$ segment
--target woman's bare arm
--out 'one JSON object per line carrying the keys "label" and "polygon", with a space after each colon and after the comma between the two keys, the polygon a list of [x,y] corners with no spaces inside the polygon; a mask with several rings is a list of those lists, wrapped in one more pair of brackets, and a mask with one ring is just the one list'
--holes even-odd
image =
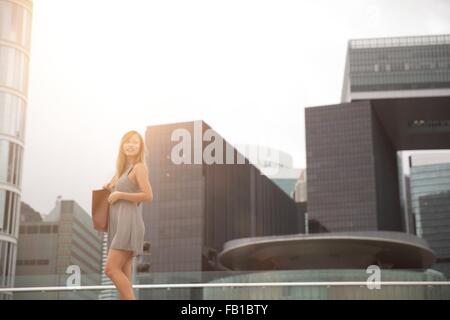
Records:
{"label": "woman's bare arm", "polygon": [[135,202],[152,202],[153,198],[153,194],[151,185],[148,176],[148,172],[145,167],[145,166],[141,164],[137,164],[134,169],[135,171],[136,177],[139,187],[142,192],[136,193],[120,192],[120,198],[124,200]]}
{"label": "woman's bare arm", "polygon": [[112,190],[111,185],[115,177],[114,175],[111,180],[102,187],[104,189],[106,189],[110,191],[111,192]]}

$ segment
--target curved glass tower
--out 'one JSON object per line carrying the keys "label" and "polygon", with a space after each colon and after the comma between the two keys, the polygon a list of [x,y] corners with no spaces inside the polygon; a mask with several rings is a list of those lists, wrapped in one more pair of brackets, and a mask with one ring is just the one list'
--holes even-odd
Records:
{"label": "curved glass tower", "polygon": [[[19,225],[22,172],[28,88],[28,75],[32,9],[32,0],[0,0],[0,287],[14,287],[15,266]],[[0,294],[0,299],[9,297]]]}

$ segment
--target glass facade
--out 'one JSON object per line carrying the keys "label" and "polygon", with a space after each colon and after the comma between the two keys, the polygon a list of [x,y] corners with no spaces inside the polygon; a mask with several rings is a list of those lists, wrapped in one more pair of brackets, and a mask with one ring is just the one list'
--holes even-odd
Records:
{"label": "glass facade", "polygon": [[[281,299],[286,300],[290,299],[297,300],[377,300],[381,299],[422,300],[427,299],[434,300],[439,299],[446,300],[450,299],[450,291],[448,287],[419,286],[391,286],[381,285],[380,290],[370,290],[365,286],[312,286],[260,287],[209,288],[203,289],[203,299],[208,300],[218,299],[225,300],[231,299],[238,300],[266,300]],[[266,272],[238,274],[211,281],[213,283],[253,283],[276,282],[284,283],[295,282],[327,282],[331,281],[350,282],[366,282],[368,276],[365,270],[355,269],[326,269],[320,270],[270,271]],[[434,270],[381,270],[381,281],[446,281],[443,274]]]}
{"label": "glass facade", "polygon": [[[410,177],[411,185],[411,197],[412,205],[411,205],[416,221],[416,229],[417,235],[422,237],[424,232],[424,227],[422,221],[424,217],[421,212],[421,198],[433,195],[439,195],[445,197],[446,193],[450,191],[450,163],[448,164],[441,164],[414,166],[411,169]],[[450,224],[450,215],[446,218]],[[428,207],[426,212],[430,213],[430,208]],[[450,214],[450,208],[447,208],[449,213]],[[450,231],[449,233],[449,243],[450,241]]]}
{"label": "glass facade", "polygon": [[305,113],[305,121],[307,160],[307,179],[308,183],[307,194],[308,218],[318,222],[329,231],[372,230],[379,230],[377,218],[374,162],[372,157],[373,147],[373,139],[371,129],[371,105],[361,102],[343,107],[339,105],[316,108],[306,108]]}
{"label": "glass facade", "polygon": [[292,198],[295,190],[295,186],[297,182],[297,179],[283,179],[279,178],[279,179],[276,178],[271,180],[277,185],[287,194]]}
{"label": "glass facade", "polygon": [[431,247],[436,252],[437,258],[437,263],[434,268],[445,273],[450,277],[450,163],[435,164],[412,166],[410,176],[411,182],[411,206],[416,222],[416,229],[417,235],[427,240]]}
{"label": "glass facade", "polygon": [[[209,143],[202,140],[205,131],[211,129],[204,121],[151,126],[146,131],[146,147],[149,152],[147,160],[151,184],[154,191],[153,203],[143,205],[143,215],[146,227],[146,240],[151,243],[151,257],[145,257],[143,262],[151,265],[151,275],[155,272],[189,272],[215,270],[217,266],[217,255],[222,249],[224,243],[229,240],[244,237],[277,234],[289,234],[298,232],[297,207],[292,199],[246,159],[244,164],[205,164],[202,158],[199,164],[194,163],[195,154],[202,156]],[[176,129],[185,130],[191,138],[190,148],[191,164],[174,164],[171,159],[171,151],[179,142],[171,142],[171,135]],[[186,290],[177,292],[176,298],[183,298],[195,296],[197,291]],[[223,155],[231,149],[235,160],[238,152],[223,139]],[[144,300],[156,296],[142,296]]]}
{"label": "glass facade", "polygon": [[174,144],[170,138],[173,130],[183,128],[193,133],[193,122],[182,125],[155,126],[148,129],[146,139],[147,149],[149,153],[148,163],[150,178],[154,192],[154,201],[149,205],[144,202],[143,215],[146,227],[150,231],[146,233],[146,240],[152,244],[152,252],[151,267],[153,272],[164,271],[188,271],[201,269],[201,246],[203,234],[202,224],[203,216],[204,190],[205,181],[202,172],[202,166],[198,164],[185,164],[177,165],[171,162],[171,151]]}
{"label": "glass facade", "polygon": [[348,48],[342,101],[351,101],[358,97],[357,93],[364,92],[371,92],[373,96],[366,96],[365,98],[375,98],[383,91],[412,91],[434,89],[450,89],[450,35],[427,36],[350,40]]}
{"label": "glass facade", "polygon": [[328,106],[305,108],[305,126],[306,136],[308,195],[308,214],[310,219],[318,221],[327,229],[331,231],[372,230],[406,231],[413,226],[410,216],[402,213],[397,155],[398,150],[411,150],[450,149],[450,131],[429,132],[411,135],[408,124],[409,119],[433,118],[438,120],[448,118],[449,97],[427,97],[425,98],[377,99],[366,101],[358,101]]}
{"label": "glass facade", "polygon": [[[28,78],[32,9],[32,0],[16,0],[12,1],[2,0],[0,4],[0,287],[10,287],[14,285],[17,249],[17,241],[19,229],[19,221],[22,173],[26,118],[26,111],[28,88]],[[0,295],[0,298],[8,298],[8,294]]]}

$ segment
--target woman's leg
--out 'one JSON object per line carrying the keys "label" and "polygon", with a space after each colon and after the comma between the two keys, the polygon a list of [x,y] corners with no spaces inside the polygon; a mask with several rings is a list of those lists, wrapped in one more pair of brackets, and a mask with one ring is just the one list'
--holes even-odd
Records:
{"label": "woman's leg", "polygon": [[132,263],[133,259],[131,256],[125,263],[122,268],[122,269],[124,273],[127,277],[130,283],[132,284]]}
{"label": "woman's leg", "polygon": [[122,300],[135,300],[135,295],[131,283],[125,274],[122,270],[124,265],[129,259],[132,255],[132,251],[114,249],[110,249],[109,251],[107,260],[105,268],[105,274],[112,280],[116,287],[119,293],[119,298]]}

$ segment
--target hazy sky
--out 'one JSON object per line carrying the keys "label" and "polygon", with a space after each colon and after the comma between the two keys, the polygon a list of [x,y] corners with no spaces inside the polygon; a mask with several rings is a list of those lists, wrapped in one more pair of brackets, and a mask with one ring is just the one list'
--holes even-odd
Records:
{"label": "hazy sky", "polygon": [[92,189],[99,188],[113,175],[120,138],[126,131],[134,129],[144,134],[147,125],[203,119],[232,144],[259,144],[280,149],[291,154],[297,167],[305,167],[304,107],[339,103],[347,41],[354,38],[438,34],[450,32],[450,1],[443,0],[329,1],[263,1],[229,0],[225,1],[75,0],[35,0],[34,5],[29,93],[23,177],[23,200],[45,215],[53,208],[57,195],[77,201],[86,211],[90,212]]}

